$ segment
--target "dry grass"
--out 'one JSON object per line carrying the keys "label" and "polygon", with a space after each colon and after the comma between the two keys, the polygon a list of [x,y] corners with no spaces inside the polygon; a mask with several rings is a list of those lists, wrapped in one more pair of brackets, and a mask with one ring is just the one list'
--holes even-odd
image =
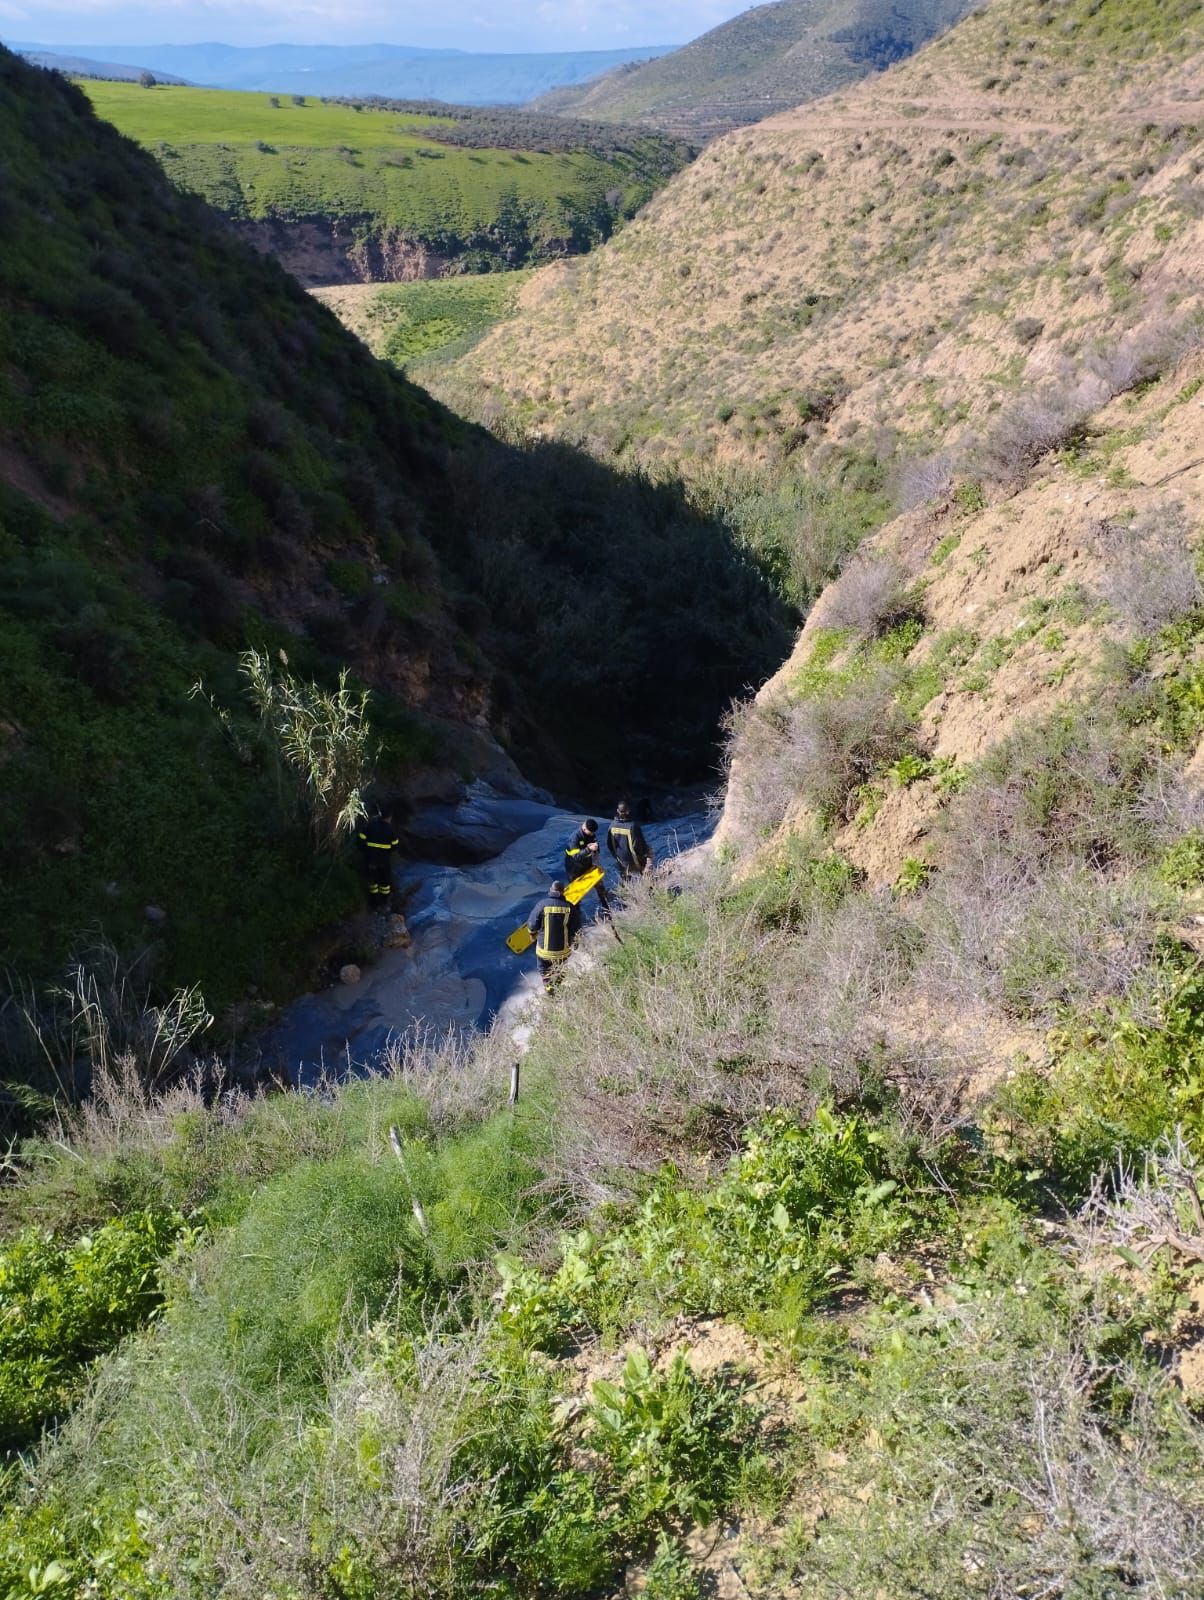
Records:
{"label": "dry grass", "polygon": [[[1062,82],[1041,75],[1019,103],[1011,90],[978,88],[998,59],[994,34],[962,25],[938,54],[927,53],[843,96],[731,136],[710,147],[619,239],[574,268],[536,274],[517,317],[441,380],[454,404],[511,416],[524,428],[582,439],[595,451],[683,465],[877,460],[898,469],[904,505],[928,503],[948,490],[948,458],[979,439],[1001,483],[1068,437],[1101,402],[1173,363],[1200,295],[1198,265],[1204,244],[1189,143],[1170,126],[1163,51],[1178,57],[1179,40],[1164,38],[1144,56],[1129,39],[1068,53]],[[1018,29],[1035,26],[1027,0],[995,0],[992,12],[1015,12]],[[825,402],[812,403],[821,377]]]}
{"label": "dry grass", "polygon": [[1181,508],[1170,506],[1160,511],[1147,513],[1124,523],[1099,523],[1095,536],[1102,565],[1100,592],[1132,632],[1143,635],[1155,632],[1163,625],[1181,620],[1199,610],[1204,599],[1204,592],[1186,518]]}
{"label": "dry grass", "polygon": [[898,673],[883,667],[812,699],[791,700],[784,695],[750,701],[729,718],[729,764],[738,763],[756,778],[742,787],[743,820],[755,835],[770,835],[791,813],[803,808],[828,818],[850,819],[859,789],[875,775],[914,748],[914,721],[898,702]]}
{"label": "dry grass", "polygon": [[855,557],[836,580],[824,593],[819,615],[822,626],[848,632],[859,640],[878,637],[904,622],[920,614],[921,608],[908,572],[901,561],[892,554],[870,554]]}

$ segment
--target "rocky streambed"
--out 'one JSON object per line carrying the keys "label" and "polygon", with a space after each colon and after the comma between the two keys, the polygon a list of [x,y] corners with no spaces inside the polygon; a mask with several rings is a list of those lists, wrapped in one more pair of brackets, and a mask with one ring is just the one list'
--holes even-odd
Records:
{"label": "rocky streambed", "polygon": [[[378,963],[364,970],[359,981],[306,995],[288,1006],[264,1043],[264,1061],[302,1085],[322,1075],[372,1070],[396,1039],[419,1029],[436,1035],[488,1029],[499,1020],[517,1022],[539,987],[533,956],[515,957],[504,942],[562,867],[564,846],[582,815],[530,799],[509,798],[477,783],[455,806],[432,808],[414,820],[410,833],[423,840],[429,859],[408,861],[395,875],[412,941],[407,948],[388,951]],[[644,828],[660,863],[707,840],[712,821],[701,809],[669,820],[648,822]],[[597,917],[597,896],[590,895],[582,909],[588,923]],[[607,818],[598,815],[603,836]]]}

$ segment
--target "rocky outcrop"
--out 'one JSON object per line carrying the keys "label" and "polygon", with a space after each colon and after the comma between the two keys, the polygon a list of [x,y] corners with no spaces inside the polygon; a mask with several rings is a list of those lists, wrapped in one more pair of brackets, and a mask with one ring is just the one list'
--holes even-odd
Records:
{"label": "rocky outcrop", "polygon": [[395,229],[366,230],[363,219],[329,216],[311,216],[303,219],[271,218],[235,221],[231,224],[237,234],[261,253],[271,255],[304,286],[310,288],[357,282],[409,282],[446,275],[454,258],[437,252],[423,242],[408,238]]}

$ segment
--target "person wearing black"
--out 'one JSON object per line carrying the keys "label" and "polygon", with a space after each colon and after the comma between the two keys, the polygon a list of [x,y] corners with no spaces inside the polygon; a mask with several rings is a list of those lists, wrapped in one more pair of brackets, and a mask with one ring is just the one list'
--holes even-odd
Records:
{"label": "person wearing black", "polygon": [[[566,882],[570,882],[601,866],[597,820],[590,818],[584,821],[565,848],[564,873]],[[609,918],[611,914],[610,901],[603,880],[595,888],[604,915]]]}
{"label": "person wearing black", "polygon": [[536,952],[541,977],[545,990],[552,991],[562,978],[564,967],[581,926],[581,914],[578,907],[569,903],[565,896],[563,881],[552,881],[548,894],[534,907],[526,926],[536,942]]}
{"label": "person wearing black", "polygon": [[609,851],[615,858],[623,883],[627,883],[631,878],[651,871],[655,860],[639,823],[633,819],[629,804],[625,801],[619,803],[614,821],[608,831],[607,843]]}
{"label": "person wearing black", "polygon": [[373,805],[366,817],[360,819],[356,832],[356,842],[361,852],[367,883],[370,909],[381,914],[387,914],[390,908],[392,893],[392,852],[399,847],[399,841],[392,823],[386,819],[380,805]]}

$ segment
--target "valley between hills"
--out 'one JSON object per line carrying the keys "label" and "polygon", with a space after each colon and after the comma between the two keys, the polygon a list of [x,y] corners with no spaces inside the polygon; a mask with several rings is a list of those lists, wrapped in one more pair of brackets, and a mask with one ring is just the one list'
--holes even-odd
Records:
{"label": "valley between hills", "polygon": [[[990,0],[890,69],[716,138],[599,249],[514,276],[330,294],[354,332],[94,116],[81,92],[0,52],[5,187],[0,192],[0,795],[9,1151],[0,1209],[0,1598],[94,1600],[845,1599],[1199,1600],[1204,1555],[1204,5],[1198,0]],[[353,955],[372,979],[346,818],[367,798],[416,831],[432,807],[473,806],[479,832],[529,808],[517,853],[559,872],[559,821],[532,784],[599,815],[621,789],[660,805],[659,828],[712,789],[707,841],[624,888],[614,924],[592,923],[552,992],[484,1030],[417,1026],[303,1091],[257,1083],[243,1053],[249,1024]],[[445,895],[466,948],[493,922],[503,849],[483,843],[471,862],[444,862],[411,902],[420,962],[426,908]]]}

